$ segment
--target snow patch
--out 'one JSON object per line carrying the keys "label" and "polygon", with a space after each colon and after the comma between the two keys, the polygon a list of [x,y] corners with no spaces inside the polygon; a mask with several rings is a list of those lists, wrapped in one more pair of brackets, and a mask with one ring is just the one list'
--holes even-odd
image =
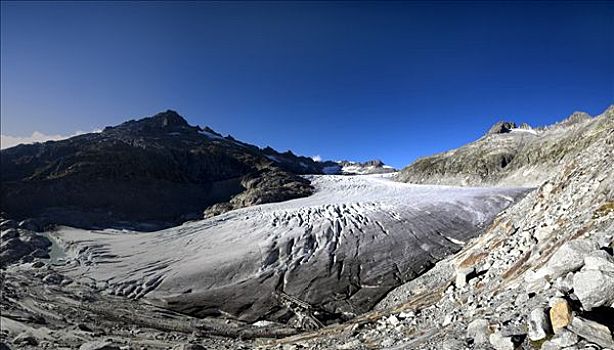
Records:
{"label": "snow patch", "polygon": [[513,128],[509,130],[511,131],[509,132],[514,133],[527,133],[535,135],[538,135],[538,133],[537,131],[532,129],[516,128]]}

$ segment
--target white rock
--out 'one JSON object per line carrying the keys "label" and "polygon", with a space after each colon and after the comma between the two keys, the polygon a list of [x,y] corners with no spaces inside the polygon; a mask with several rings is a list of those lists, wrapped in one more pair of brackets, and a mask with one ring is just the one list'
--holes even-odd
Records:
{"label": "white rock", "polygon": [[538,308],[531,311],[528,321],[528,329],[529,327],[528,335],[529,339],[535,341],[544,339],[547,335],[550,328],[548,317],[545,312],[543,308]]}
{"label": "white rock", "polygon": [[405,312],[403,311],[398,314],[398,318],[404,319],[411,318],[415,317],[415,313],[413,311]]}
{"label": "white rock", "polygon": [[524,277],[525,285],[525,289],[527,293],[538,293],[549,288],[550,284],[546,278],[548,272],[544,269],[541,269],[536,272],[530,270],[525,273]]}
{"label": "white rock", "polygon": [[397,326],[399,323],[400,322],[398,318],[394,315],[390,315],[387,320],[387,322],[393,326]]}
{"label": "white rock", "polygon": [[499,331],[497,331],[489,336],[489,340],[491,345],[492,345],[495,350],[514,350],[515,346],[513,342],[511,337],[505,336]]}
{"label": "white rock", "polygon": [[472,339],[475,345],[487,344],[489,341],[489,334],[491,333],[489,327],[489,322],[484,319],[477,319],[468,324],[467,330],[467,338]]}
{"label": "white rock", "polygon": [[606,252],[602,250],[598,250],[585,257],[584,261],[584,265],[583,269],[588,270],[597,270],[607,272],[614,272],[614,259]]}
{"label": "white rock", "polygon": [[614,273],[610,273],[596,270],[587,270],[585,271],[581,271],[575,274],[573,279],[574,293],[577,296],[585,310],[590,310],[593,308],[605,305],[610,305],[614,300]]}
{"label": "white rock", "polygon": [[473,267],[470,267],[466,268],[458,268],[456,271],[456,277],[455,284],[458,289],[462,288],[466,286],[468,281],[468,276],[475,271]]}
{"label": "white rock", "polygon": [[566,242],[554,253],[544,268],[537,272],[540,275],[549,275],[552,279],[580,269],[584,264],[584,258],[599,248],[598,244],[592,241],[581,239]]}

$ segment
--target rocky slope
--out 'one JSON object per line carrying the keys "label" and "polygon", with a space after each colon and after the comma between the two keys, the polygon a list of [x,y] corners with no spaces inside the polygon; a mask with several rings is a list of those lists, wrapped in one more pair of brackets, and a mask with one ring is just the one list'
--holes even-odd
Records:
{"label": "rocky slope", "polygon": [[[229,136],[224,137],[210,129],[191,126],[175,112],[167,111],[151,117],[106,128],[101,132],[81,135],[65,140],[18,146],[1,151],[2,187],[1,209],[9,217],[16,219],[39,218],[41,223],[67,224],[83,227],[130,227],[142,230],[153,230],[178,224],[187,220],[200,218],[206,209],[209,216],[232,209],[262,203],[280,201],[312,194],[310,183],[297,174],[321,174],[323,168],[334,163],[316,162],[306,157],[298,157],[288,152],[281,154],[270,148],[262,150],[255,146],[240,142]],[[270,158],[283,159],[282,163]]]}
{"label": "rocky slope", "polygon": [[568,163],[581,155],[586,148],[598,141],[602,131],[610,126],[610,120],[614,111],[614,105],[598,117],[592,118],[587,113],[576,112],[562,122],[547,127],[534,129],[525,124],[520,127],[511,122],[499,122],[490,129],[486,135],[476,141],[456,149],[420,159],[400,171],[398,181],[414,183],[462,185],[508,185],[537,186],[563,168]]}

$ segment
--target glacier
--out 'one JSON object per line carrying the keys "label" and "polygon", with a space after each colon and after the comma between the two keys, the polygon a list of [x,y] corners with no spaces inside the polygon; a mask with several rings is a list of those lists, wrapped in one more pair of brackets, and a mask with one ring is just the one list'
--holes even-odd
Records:
{"label": "glacier", "polygon": [[87,230],[63,226],[50,234],[65,251],[67,264],[58,268],[75,279],[93,284],[110,294],[141,300],[175,311],[200,317],[222,315],[250,322],[265,320],[287,322],[296,317],[287,302],[288,298],[314,311],[319,321],[344,320],[369,310],[391,290],[423,273],[443,258],[461,249],[463,244],[474,237],[502,211],[531,189],[516,187],[461,187],[407,184],[393,181],[389,174],[356,176],[328,175],[307,176],[317,190],[312,196],[240,209],[210,218],[155,232],[139,232],[124,230]]}

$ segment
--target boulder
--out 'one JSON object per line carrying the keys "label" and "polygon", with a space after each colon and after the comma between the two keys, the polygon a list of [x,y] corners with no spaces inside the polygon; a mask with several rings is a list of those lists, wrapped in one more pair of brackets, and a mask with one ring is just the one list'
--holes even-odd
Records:
{"label": "boulder", "polygon": [[572,317],[571,309],[568,302],[564,299],[558,297],[558,300],[554,302],[549,312],[551,325],[553,330],[556,335],[567,326],[571,323]]}
{"label": "boulder", "polygon": [[614,258],[605,251],[601,250],[598,250],[585,257],[583,270],[595,270],[607,272],[614,273]]}
{"label": "boulder", "polygon": [[574,333],[566,329],[563,329],[558,332],[550,341],[558,346],[558,347],[563,348],[569,347],[574,345],[577,344],[579,340],[577,335]]}
{"label": "boulder", "polygon": [[541,269],[536,272],[530,270],[526,272],[524,276],[525,288],[527,294],[535,293],[539,293],[544,290],[549,288],[550,284],[546,278],[547,274],[544,269]]}
{"label": "boulder", "polygon": [[515,345],[512,339],[513,338],[509,336],[505,336],[499,331],[497,331],[489,336],[489,339],[490,343],[495,350],[513,350],[515,349]]}
{"label": "boulder", "polygon": [[470,323],[467,327],[467,338],[473,340],[473,344],[479,345],[488,344],[489,340],[489,336],[491,332],[489,328],[489,322],[484,319],[476,319]]}
{"label": "boulder", "polygon": [[608,306],[614,301],[614,273],[612,273],[596,270],[584,270],[575,274],[573,279],[574,293],[578,298],[585,310],[590,310],[596,307],[605,305]]}
{"label": "boulder", "polygon": [[544,309],[542,308],[538,308],[531,311],[528,321],[528,336],[530,340],[536,341],[541,340],[545,338],[549,332],[550,328],[548,318]]}
{"label": "boulder", "polygon": [[544,268],[539,274],[544,275],[548,275],[553,279],[571,272],[579,270],[584,264],[584,258],[593,252],[599,249],[598,243],[588,240],[579,239],[566,242],[554,253]]}
{"label": "boulder", "polygon": [[468,267],[464,268],[460,267],[456,270],[456,275],[455,284],[457,288],[462,288],[467,285],[468,280],[470,275],[476,271],[473,267]]}
{"label": "boulder", "polygon": [[604,347],[614,348],[614,340],[610,331],[605,325],[577,316],[575,316],[568,328],[572,332],[588,341]]}

